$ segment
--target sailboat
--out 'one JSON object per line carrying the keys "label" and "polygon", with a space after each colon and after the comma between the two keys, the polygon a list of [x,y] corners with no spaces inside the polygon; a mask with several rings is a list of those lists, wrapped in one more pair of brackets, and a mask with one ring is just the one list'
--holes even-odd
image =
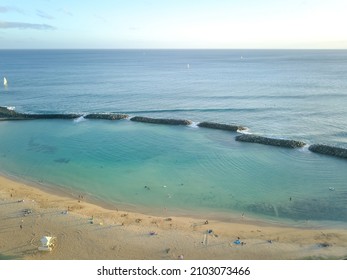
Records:
{"label": "sailboat", "polygon": [[7,86],[8,83],[6,78],[4,76],[4,86]]}

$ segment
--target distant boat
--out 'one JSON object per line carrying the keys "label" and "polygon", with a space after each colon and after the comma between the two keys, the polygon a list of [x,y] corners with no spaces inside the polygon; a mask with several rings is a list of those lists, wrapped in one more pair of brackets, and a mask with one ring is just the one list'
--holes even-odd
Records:
{"label": "distant boat", "polygon": [[6,78],[4,76],[4,86],[7,86],[8,83]]}

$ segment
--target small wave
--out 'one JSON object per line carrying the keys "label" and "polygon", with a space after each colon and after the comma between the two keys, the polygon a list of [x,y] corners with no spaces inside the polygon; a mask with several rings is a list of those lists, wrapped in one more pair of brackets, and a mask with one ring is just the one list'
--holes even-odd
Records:
{"label": "small wave", "polygon": [[7,109],[11,111],[14,111],[15,109],[15,107],[13,106],[6,106]]}
{"label": "small wave", "polygon": [[304,146],[298,149],[300,152],[307,153],[311,153],[311,151],[309,149],[310,144],[307,144],[307,142]]}
{"label": "small wave", "polygon": [[228,99],[235,100],[245,100],[266,99],[308,99],[323,98],[321,97],[328,98],[346,98],[347,94],[343,93],[334,93],[324,96],[321,94],[310,93],[308,94],[297,94],[285,95],[287,94],[281,95],[274,94],[264,95],[230,95],[208,96],[199,96],[199,98],[209,99],[213,100],[220,99],[224,100]]}
{"label": "small wave", "polygon": [[187,126],[195,129],[199,128],[198,123],[199,125],[199,122],[195,122],[191,121],[193,122],[189,125]]}
{"label": "small wave", "polygon": [[83,117],[85,116],[81,116],[73,120],[75,124],[76,123],[79,123],[87,120]]}
{"label": "small wave", "polygon": [[258,112],[271,110],[271,108],[187,108],[183,109],[159,109],[147,110],[143,110],[125,111],[124,113],[137,115],[135,114],[142,114],[161,113],[178,113],[183,112],[187,113],[192,112],[243,112]]}
{"label": "small wave", "polygon": [[241,134],[253,134],[249,131],[251,130],[247,127],[244,127],[244,129],[239,129],[235,132],[237,132]]}

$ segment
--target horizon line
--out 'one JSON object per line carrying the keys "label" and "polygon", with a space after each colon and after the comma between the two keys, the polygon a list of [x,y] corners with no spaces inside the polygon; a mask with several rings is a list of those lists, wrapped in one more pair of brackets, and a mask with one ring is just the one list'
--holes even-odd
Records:
{"label": "horizon line", "polygon": [[347,50],[347,48],[0,48],[0,51],[23,50]]}

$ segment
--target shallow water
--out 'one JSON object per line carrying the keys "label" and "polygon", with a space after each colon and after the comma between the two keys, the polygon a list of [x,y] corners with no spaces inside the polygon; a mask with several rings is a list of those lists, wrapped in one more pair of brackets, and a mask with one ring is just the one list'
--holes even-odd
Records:
{"label": "shallow water", "polygon": [[12,121],[0,122],[1,139],[0,152],[0,168],[2,172],[55,188],[59,187],[73,194],[83,194],[92,199],[97,199],[116,206],[120,205],[144,212],[163,213],[163,209],[183,214],[198,213],[214,213],[224,219],[228,214],[243,213],[248,216],[280,221],[306,221],[304,220],[347,222],[347,193],[346,178],[347,161],[309,152],[307,148],[299,149],[290,149],[238,142],[234,140],[236,133],[193,127],[171,126],[136,123],[127,120],[117,121],[83,120],[78,122],[67,120],[37,120],[35,121]]}
{"label": "shallow water", "polygon": [[[176,127],[135,123],[126,120],[114,122],[106,121],[87,121],[82,118],[77,121],[50,120],[9,122],[0,122],[0,171],[6,174],[48,186],[53,190],[60,188],[72,194],[86,194],[88,198],[148,213],[168,213],[163,211],[185,214],[199,213],[215,215],[224,218],[233,213],[238,217],[243,213],[248,217],[297,223],[308,221],[347,223],[347,210],[346,160],[311,153],[306,148],[293,150],[234,141],[234,133],[194,127]],[[190,119],[196,122],[209,121],[242,125],[249,127],[248,132],[278,138],[285,138],[347,147],[347,78],[347,50],[324,50],[289,51],[285,50],[0,50],[0,75],[7,77],[8,87],[0,87],[0,105],[15,107],[17,111],[28,113],[126,113],[133,115]]]}

